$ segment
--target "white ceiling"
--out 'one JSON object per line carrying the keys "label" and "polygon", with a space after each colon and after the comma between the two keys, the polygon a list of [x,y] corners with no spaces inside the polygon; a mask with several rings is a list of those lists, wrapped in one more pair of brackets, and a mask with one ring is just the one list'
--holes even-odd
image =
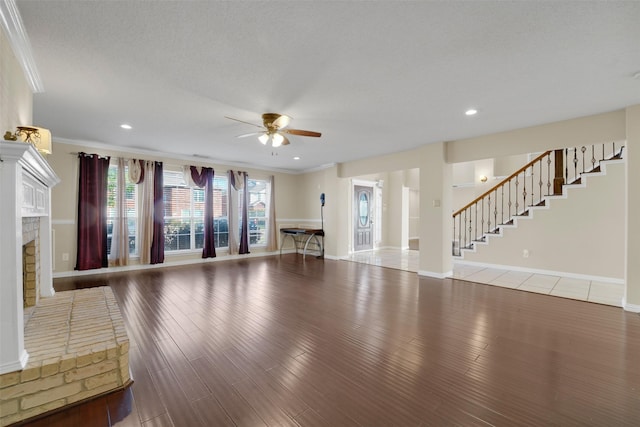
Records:
{"label": "white ceiling", "polygon": [[[17,1],[46,92],[34,95],[34,124],[50,128],[55,138],[162,152],[167,154],[208,156],[218,162],[294,171],[414,148],[423,144],[463,138],[615,110],[640,103],[640,78],[632,77],[640,71],[640,1],[621,2],[471,2],[233,1]],[[254,138],[236,139],[237,135],[253,131],[253,127],[225,119],[226,115],[259,124],[262,112],[278,112],[295,118],[289,127],[323,132],[321,139],[291,136],[291,145],[275,149],[264,147]],[[466,117],[464,111],[473,106],[480,111],[475,117]],[[129,122],[134,128],[125,132],[118,125]]]}

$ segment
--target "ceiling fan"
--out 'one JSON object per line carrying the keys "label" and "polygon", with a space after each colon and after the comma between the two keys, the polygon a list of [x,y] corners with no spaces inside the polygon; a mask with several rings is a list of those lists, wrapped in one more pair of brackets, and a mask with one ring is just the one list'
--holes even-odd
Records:
{"label": "ceiling fan", "polygon": [[265,145],[270,142],[272,147],[277,147],[290,144],[290,142],[284,134],[314,137],[320,137],[321,133],[317,132],[297,129],[289,129],[287,127],[291,121],[291,117],[275,113],[262,113],[263,126],[226,116],[225,118],[257,127],[261,128],[261,131],[239,135],[238,138],[242,138],[257,135],[260,142]]}

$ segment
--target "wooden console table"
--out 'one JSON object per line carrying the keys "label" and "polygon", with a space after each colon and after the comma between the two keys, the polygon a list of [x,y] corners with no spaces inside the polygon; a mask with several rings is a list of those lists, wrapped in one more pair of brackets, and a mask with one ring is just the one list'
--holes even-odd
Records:
{"label": "wooden console table", "polygon": [[319,256],[324,257],[324,229],[290,228],[283,228],[279,230],[281,234],[280,255],[286,238],[288,235],[293,240],[296,251],[297,254],[301,248],[303,255],[303,260],[307,253],[310,242],[314,241],[318,248]]}

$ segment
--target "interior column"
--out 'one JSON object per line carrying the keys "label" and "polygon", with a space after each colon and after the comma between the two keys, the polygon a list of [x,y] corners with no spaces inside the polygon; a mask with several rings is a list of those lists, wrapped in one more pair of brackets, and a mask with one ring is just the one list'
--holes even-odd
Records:
{"label": "interior column", "polygon": [[420,177],[420,265],[418,274],[422,276],[444,278],[452,273],[452,256],[451,252],[452,230],[452,212],[451,205],[452,183],[452,165],[445,162],[445,143],[428,144],[421,148]]}
{"label": "interior column", "polygon": [[636,262],[640,259],[640,223],[640,192],[637,187],[640,182],[640,104],[626,109],[626,194],[627,203],[626,216],[626,243],[625,278],[626,288],[623,302],[625,310],[635,312],[640,312],[640,263]]}

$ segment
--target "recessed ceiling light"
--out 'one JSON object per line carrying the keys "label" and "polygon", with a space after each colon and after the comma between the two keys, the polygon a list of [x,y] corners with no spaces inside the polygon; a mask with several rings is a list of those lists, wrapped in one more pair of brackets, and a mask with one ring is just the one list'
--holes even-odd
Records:
{"label": "recessed ceiling light", "polygon": [[300,157],[298,156],[296,156],[292,159],[296,160],[300,160]]}
{"label": "recessed ceiling light", "polygon": [[477,114],[478,111],[475,109],[469,109],[464,113],[468,116],[472,116],[476,114]]}
{"label": "recessed ceiling light", "polygon": [[132,129],[132,126],[128,124],[123,124],[119,126],[123,129],[129,130]]}

